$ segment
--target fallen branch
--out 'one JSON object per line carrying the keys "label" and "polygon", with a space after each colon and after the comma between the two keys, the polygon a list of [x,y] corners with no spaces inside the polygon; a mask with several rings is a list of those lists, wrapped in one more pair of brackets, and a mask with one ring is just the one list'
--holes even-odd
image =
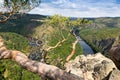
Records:
{"label": "fallen branch", "polygon": [[0,38],[0,59],[12,59],[18,63],[19,65],[28,70],[39,75],[43,77],[46,77],[51,80],[83,80],[83,79],[75,75],[68,73],[63,70],[62,70],[55,66],[49,65],[39,62],[28,59],[28,57],[23,53],[19,51],[13,50],[7,50],[6,46],[5,48],[3,41],[4,43],[3,39]]}

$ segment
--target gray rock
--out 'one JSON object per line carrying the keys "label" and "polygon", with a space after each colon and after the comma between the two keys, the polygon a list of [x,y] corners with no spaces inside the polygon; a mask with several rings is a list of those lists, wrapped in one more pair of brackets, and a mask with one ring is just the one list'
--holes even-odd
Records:
{"label": "gray rock", "polygon": [[114,69],[111,74],[109,78],[109,80],[120,80],[120,71],[118,69]]}
{"label": "gray rock", "polygon": [[98,48],[103,54],[108,53],[110,49],[115,41],[115,39],[113,38],[107,38],[109,39],[96,40],[95,40],[91,43],[95,44],[96,48]]}
{"label": "gray rock", "polygon": [[120,44],[116,45],[118,46],[113,46],[110,50],[110,57],[113,61],[119,70],[120,70]]}
{"label": "gray rock", "polygon": [[66,62],[65,68],[66,66],[66,71],[70,72],[74,74],[84,78],[84,80],[107,80],[104,78],[108,78],[107,77],[113,69],[114,67],[116,70],[116,67],[114,63],[113,64],[112,60],[109,59],[104,56],[100,53],[96,53],[98,54],[84,56],[84,55],[77,56],[74,60],[72,60],[67,63]]}

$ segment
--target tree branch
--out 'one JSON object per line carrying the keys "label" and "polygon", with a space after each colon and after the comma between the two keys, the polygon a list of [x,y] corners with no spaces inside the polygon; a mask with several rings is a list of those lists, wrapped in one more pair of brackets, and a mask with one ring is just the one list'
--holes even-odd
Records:
{"label": "tree branch", "polygon": [[[0,17],[1,16],[4,18],[0,20],[0,23],[6,22],[9,18],[10,20],[10,18],[14,13],[13,9],[11,12],[7,13],[0,13]],[[5,16],[5,14],[10,14],[7,16]]]}
{"label": "tree branch", "polygon": [[63,40],[58,42],[55,46],[47,48],[46,51],[48,51],[52,49],[56,48],[62,44],[63,42],[67,40],[67,39],[64,38]]}
{"label": "tree branch", "polygon": [[68,73],[63,70],[62,70],[55,66],[49,65],[39,62],[28,59],[26,55],[23,53],[19,51],[13,50],[7,50],[5,46],[4,47],[4,43],[3,39],[0,38],[0,59],[12,59],[14,60],[20,65],[24,68],[39,75],[43,77],[46,77],[50,79],[51,80],[83,80],[83,79],[75,75]]}
{"label": "tree branch", "polygon": [[72,44],[72,50],[68,57],[66,59],[67,62],[72,58],[75,53],[76,47],[77,42],[78,44],[78,40],[77,38],[73,44],[72,42],[73,46]]}
{"label": "tree branch", "polygon": [[72,43],[72,51],[71,52],[66,59],[66,63],[67,62],[72,58],[75,53],[76,47],[77,42],[78,44],[78,40],[76,35],[74,31],[73,34],[72,32],[73,36],[75,36],[76,39],[74,43]]}

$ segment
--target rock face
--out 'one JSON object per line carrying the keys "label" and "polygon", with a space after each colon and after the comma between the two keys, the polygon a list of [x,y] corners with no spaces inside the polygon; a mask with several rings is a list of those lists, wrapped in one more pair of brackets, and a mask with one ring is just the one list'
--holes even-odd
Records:
{"label": "rock face", "polygon": [[109,78],[109,80],[120,80],[120,71],[118,69],[114,69],[116,70],[113,70]]}
{"label": "rock face", "polygon": [[119,44],[120,36],[115,37],[117,38],[110,38],[98,40],[93,40],[92,43],[94,44],[95,48],[96,49],[100,51],[101,53],[106,54],[104,53],[109,53],[109,50],[113,47],[111,46],[115,46]]}
{"label": "rock face", "polygon": [[120,44],[116,46],[115,46],[110,49],[110,57],[113,61],[119,70],[120,70]]}
{"label": "rock face", "polygon": [[103,53],[109,52],[110,49],[115,41],[115,39],[114,38],[111,38],[107,39],[103,39],[98,41],[98,40],[93,41],[93,44],[95,44],[95,47],[99,49],[101,52],[101,53],[105,54]]}
{"label": "rock face", "polygon": [[65,68],[66,66],[66,71],[67,71],[74,74],[80,76],[81,78],[82,76],[84,80],[108,80],[108,77],[110,73],[113,69],[116,69],[116,67],[114,63],[112,62],[113,61],[105,57],[100,53],[96,53],[98,54],[84,56],[84,55],[77,56],[74,60],[70,61],[67,63],[66,62]]}

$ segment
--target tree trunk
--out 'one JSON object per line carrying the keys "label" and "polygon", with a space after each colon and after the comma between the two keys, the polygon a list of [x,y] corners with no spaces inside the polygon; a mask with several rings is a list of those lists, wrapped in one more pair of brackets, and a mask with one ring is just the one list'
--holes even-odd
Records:
{"label": "tree trunk", "polygon": [[19,65],[28,70],[41,76],[42,77],[46,77],[51,80],[83,80],[83,79],[73,74],[65,72],[66,71],[62,70],[55,66],[49,65],[39,62],[28,59],[26,55],[23,53],[19,51],[13,50],[7,50],[5,46],[4,45],[3,40],[4,39],[0,38],[0,59],[12,59],[16,61]]}

